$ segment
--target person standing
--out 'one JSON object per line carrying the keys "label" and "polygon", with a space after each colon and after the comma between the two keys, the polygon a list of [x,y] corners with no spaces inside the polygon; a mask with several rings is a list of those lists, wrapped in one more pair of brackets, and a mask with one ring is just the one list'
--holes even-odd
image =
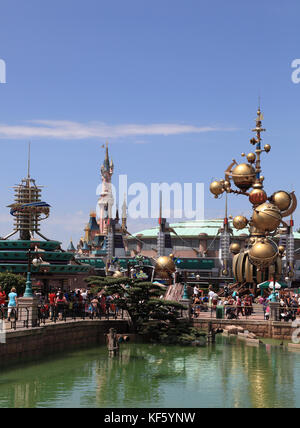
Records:
{"label": "person standing", "polygon": [[56,310],[58,317],[60,321],[62,320],[64,316],[67,303],[67,301],[63,293],[61,292],[56,300]]}
{"label": "person standing", "polygon": [[[18,301],[17,297],[16,288],[13,287],[8,295],[9,300],[8,305],[8,321],[10,321],[10,320],[11,313],[13,310],[16,311]],[[16,314],[15,312],[15,316],[16,318]]]}
{"label": "person standing", "polygon": [[236,298],[237,314],[237,318],[238,318],[240,313],[241,313],[243,317],[244,315],[242,303],[242,300],[239,295],[238,292]]}
{"label": "person standing", "polygon": [[4,317],[4,310],[6,303],[6,299],[7,297],[5,292],[0,285],[0,309],[2,313],[2,320]]}
{"label": "person standing", "polygon": [[56,296],[56,292],[54,291],[52,292],[50,292],[48,297],[49,297],[50,314],[50,320],[53,320],[54,315],[55,311],[56,301],[57,297]]}

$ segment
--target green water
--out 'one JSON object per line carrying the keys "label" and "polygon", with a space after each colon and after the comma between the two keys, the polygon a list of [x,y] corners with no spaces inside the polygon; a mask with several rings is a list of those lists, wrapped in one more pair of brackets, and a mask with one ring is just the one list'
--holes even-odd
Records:
{"label": "green water", "polygon": [[15,368],[3,369],[0,373],[0,407],[152,407],[156,408],[173,407],[300,407],[300,353],[291,352],[284,348],[270,344],[257,347],[247,346],[242,342],[219,337],[216,344],[201,348],[168,347],[153,345],[122,345],[120,356],[109,359],[106,348],[102,347],[71,353],[63,357],[57,357],[38,363],[22,365]]}

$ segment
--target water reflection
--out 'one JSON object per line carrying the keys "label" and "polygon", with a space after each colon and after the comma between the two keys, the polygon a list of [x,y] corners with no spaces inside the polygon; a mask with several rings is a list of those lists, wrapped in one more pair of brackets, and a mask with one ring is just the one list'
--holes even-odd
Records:
{"label": "water reflection", "polygon": [[241,342],[237,342],[219,337],[217,344],[202,348],[167,347],[152,345],[124,345],[118,357],[110,358],[105,347],[73,353],[70,355],[12,369],[3,369],[0,373],[0,407],[190,407],[300,407],[300,353],[292,353],[279,346],[263,345],[259,347],[250,347]]}

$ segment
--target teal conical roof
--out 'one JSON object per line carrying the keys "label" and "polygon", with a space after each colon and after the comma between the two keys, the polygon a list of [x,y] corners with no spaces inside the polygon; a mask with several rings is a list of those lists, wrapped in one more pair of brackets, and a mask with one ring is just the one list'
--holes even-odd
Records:
{"label": "teal conical roof", "polygon": [[67,249],[67,251],[72,252],[76,251],[75,247],[74,246],[72,240],[71,240]]}

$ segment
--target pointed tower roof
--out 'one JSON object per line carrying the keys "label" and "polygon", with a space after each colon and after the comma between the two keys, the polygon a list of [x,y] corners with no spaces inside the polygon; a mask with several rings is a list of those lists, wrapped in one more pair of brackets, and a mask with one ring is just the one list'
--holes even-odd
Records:
{"label": "pointed tower roof", "polygon": [[73,244],[72,239],[72,237],[69,244],[69,245],[67,249],[67,251],[71,252],[75,252],[76,250]]}
{"label": "pointed tower roof", "polygon": [[96,217],[96,213],[92,211],[90,214],[90,218],[89,220],[88,227],[89,229],[87,230],[94,231],[99,231],[99,225],[97,224]]}
{"label": "pointed tower roof", "polygon": [[89,251],[89,247],[86,241],[85,241],[83,245],[83,248],[82,249],[86,251]]}
{"label": "pointed tower roof", "polygon": [[110,169],[110,163],[108,149],[108,143],[106,143],[106,150],[105,157],[102,168],[103,171],[109,171]]}

